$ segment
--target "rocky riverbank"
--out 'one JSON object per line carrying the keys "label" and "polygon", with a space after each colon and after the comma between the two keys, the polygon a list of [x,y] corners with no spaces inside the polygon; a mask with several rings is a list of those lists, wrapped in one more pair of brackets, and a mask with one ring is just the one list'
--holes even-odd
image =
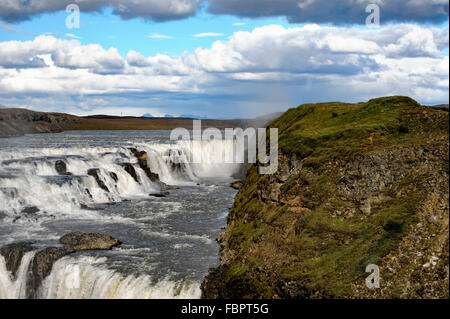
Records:
{"label": "rocky riverbank", "polygon": [[[279,128],[279,169],[274,175],[258,175],[258,164],[250,168],[229,214],[227,229],[219,236],[221,264],[206,277],[202,285],[203,298],[449,298],[449,292],[449,151],[449,130],[448,113],[422,106],[408,97],[387,97],[356,104],[331,103],[303,105],[288,111],[269,126]],[[370,264],[377,264],[380,270],[380,289],[368,289],[365,284],[366,268]]]}

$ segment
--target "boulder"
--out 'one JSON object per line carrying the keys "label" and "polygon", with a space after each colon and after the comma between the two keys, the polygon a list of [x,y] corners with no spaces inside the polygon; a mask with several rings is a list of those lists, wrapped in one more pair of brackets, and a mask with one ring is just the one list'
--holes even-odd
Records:
{"label": "boulder", "polygon": [[68,251],[93,250],[110,250],[111,248],[120,244],[120,241],[110,236],[105,235],[97,233],[88,233],[75,232],[65,235],[59,239],[59,242],[64,245],[65,249]]}
{"label": "boulder", "polygon": [[153,193],[149,194],[149,196],[158,197],[165,197],[171,193],[168,192],[162,192],[158,193]]}
{"label": "boulder", "polygon": [[62,160],[57,160],[55,163],[55,168],[59,175],[73,175],[69,172],[67,172],[67,167],[66,163]]}
{"label": "boulder", "polygon": [[35,206],[29,206],[25,208],[21,211],[22,214],[33,215],[40,211],[40,209]]}

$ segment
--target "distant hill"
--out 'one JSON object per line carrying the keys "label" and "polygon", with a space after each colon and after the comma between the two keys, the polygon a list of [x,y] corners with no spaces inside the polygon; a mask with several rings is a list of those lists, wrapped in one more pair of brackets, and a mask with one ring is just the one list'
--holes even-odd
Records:
{"label": "distant hill", "polygon": [[57,113],[50,113],[36,112],[25,109],[14,109],[2,108],[0,111],[0,137],[5,137],[18,136],[29,133],[36,133],[59,132],[73,128],[84,120],[72,115]]}
{"label": "distant hill", "polygon": [[153,116],[149,113],[145,113],[147,114],[143,114],[142,117],[148,118],[152,118]]}
{"label": "distant hill", "polygon": [[[34,133],[60,132],[68,130],[168,130],[180,127],[192,129],[192,119],[186,118],[173,118],[135,117],[129,116],[125,117],[105,115],[95,115],[82,117],[61,113],[53,113],[37,112],[25,109],[0,108],[0,137],[11,137]],[[206,127],[216,127],[220,129],[226,128],[243,127],[247,127],[250,123],[246,120],[203,120],[202,124]]]}
{"label": "distant hill", "polygon": [[132,116],[123,116],[109,115],[105,115],[99,114],[97,115],[91,115],[82,117],[82,118],[91,119],[117,119],[134,118],[138,118],[140,117]]}

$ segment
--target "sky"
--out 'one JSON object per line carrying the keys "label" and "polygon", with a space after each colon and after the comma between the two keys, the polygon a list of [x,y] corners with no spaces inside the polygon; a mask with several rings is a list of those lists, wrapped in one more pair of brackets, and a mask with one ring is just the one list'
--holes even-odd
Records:
{"label": "sky", "polygon": [[[0,5],[0,105],[43,111],[65,112],[80,115],[100,114],[140,116],[144,114],[180,116],[186,114],[216,118],[254,117],[284,110],[305,103],[333,101],[358,102],[381,96],[408,95],[423,104],[447,104],[449,99],[449,5],[447,0],[244,0],[1,0]],[[373,13],[365,7],[374,3],[379,9],[380,25],[366,25],[366,18]],[[79,27],[75,23],[71,8],[80,8]]]}

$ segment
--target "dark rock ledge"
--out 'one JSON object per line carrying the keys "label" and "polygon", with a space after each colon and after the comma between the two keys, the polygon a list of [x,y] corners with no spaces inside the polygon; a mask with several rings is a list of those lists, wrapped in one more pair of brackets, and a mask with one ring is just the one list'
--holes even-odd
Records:
{"label": "dark rock ledge", "polygon": [[[129,148],[129,150],[136,158],[140,167],[151,181],[159,185],[161,190],[179,189],[178,187],[173,185],[168,185],[160,181],[159,174],[152,172],[148,164],[148,156],[147,152],[143,151],[139,151],[138,149],[134,148]],[[131,175],[139,182],[136,177],[134,177],[136,173],[129,172],[125,166],[125,170]],[[164,197],[167,193],[157,194],[156,197]],[[154,196],[156,194],[151,194],[150,196]]]}
{"label": "dark rock ledge", "polygon": [[[48,247],[37,251],[31,263],[27,280],[27,298],[35,298],[37,290],[42,282],[51,272],[53,264],[59,259],[65,256],[79,251],[90,250],[109,250],[122,243],[113,237],[97,233],[88,233],[75,232],[62,236],[58,241],[63,245],[60,247]],[[0,254],[5,258],[7,269],[15,276],[25,253],[34,250],[32,242],[21,242],[7,245],[0,249]]]}

